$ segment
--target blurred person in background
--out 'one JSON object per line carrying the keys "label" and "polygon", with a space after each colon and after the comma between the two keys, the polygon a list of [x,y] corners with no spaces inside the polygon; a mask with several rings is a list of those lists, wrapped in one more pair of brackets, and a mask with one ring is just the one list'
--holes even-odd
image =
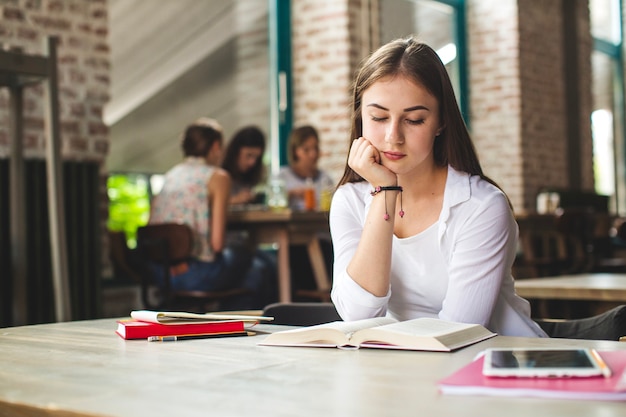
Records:
{"label": "blurred person in background", "polygon": [[263,204],[264,194],[255,189],[265,181],[265,168],[263,164],[263,157],[266,146],[266,141],[264,133],[257,126],[248,126],[240,129],[233,136],[227,146],[222,164],[222,168],[230,174],[232,180],[230,198],[230,205],[249,204]]}
{"label": "blurred person in background", "polygon": [[[293,129],[290,135],[288,143],[288,155],[289,165],[281,168],[279,176],[284,180],[288,194],[290,208],[297,210],[306,210],[319,209],[320,196],[325,192],[333,188],[334,183],[328,174],[324,171],[319,169],[318,165],[320,154],[320,139],[317,131],[313,126],[305,125]],[[313,207],[305,205],[305,193],[312,188],[314,192]]]}
{"label": "blurred person in background", "polygon": [[[157,196],[152,200],[149,224],[173,223],[184,223],[192,227],[194,238],[194,254],[192,258],[173,267],[171,283],[173,290],[190,290],[215,291],[241,287],[249,289],[251,294],[221,303],[224,309],[253,309],[262,308],[266,303],[267,272],[262,268],[254,267],[251,257],[243,251],[236,251],[226,246],[227,213],[231,186],[230,174],[218,165],[221,160],[223,137],[222,128],[218,122],[212,119],[201,118],[188,126],[184,133],[182,144],[184,159],[173,167],[165,174],[163,187]],[[164,284],[165,279],[162,268],[152,267],[153,276],[159,284]]]}

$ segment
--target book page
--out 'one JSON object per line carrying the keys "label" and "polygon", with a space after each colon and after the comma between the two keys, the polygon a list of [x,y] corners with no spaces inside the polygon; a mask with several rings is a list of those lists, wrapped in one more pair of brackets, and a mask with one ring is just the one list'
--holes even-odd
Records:
{"label": "book page", "polygon": [[360,330],[392,324],[399,322],[391,317],[376,317],[367,319],[352,321],[338,321],[309,327],[308,329],[319,327],[337,329],[349,337],[354,333]]}
{"label": "book page", "polygon": [[314,326],[304,327],[277,332],[267,336],[265,340],[259,344],[263,345],[302,346],[334,347],[337,346],[349,346],[349,339],[354,332],[365,329],[395,322],[395,319],[387,317],[379,317],[349,322],[338,321]]}
{"label": "book page", "polygon": [[370,347],[440,351],[450,351],[496,335],[480,325],[451,322],[433,318],[419,318],[411,320],[400,322],[360,331],[353,335],[352,343],[364,347]]}
{"label": "book page", "polygon": [[131,317],[137,320],[165,324],[188,322],[197,322],[234,321],[232,320],[249,322],[266,321],[270,321],[274,319],[270,317],[247,315],[211,314],[202,314],[183,312],[162,312],[146,310],[137,310],[131,312]]}
{"label": "book page", "polygon": [[477,326],[475,324],[471,324],[451,322],[433,318],[419,318],[416,319],[399,322],[391,324],[381,327],[381,329],[404,333],[416,336],[435,337],[452,333],[461,330]]}

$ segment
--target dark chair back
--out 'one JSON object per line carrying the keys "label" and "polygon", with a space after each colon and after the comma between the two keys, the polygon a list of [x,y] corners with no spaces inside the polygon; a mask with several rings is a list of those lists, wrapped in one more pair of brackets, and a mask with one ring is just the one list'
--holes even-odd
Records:
{"label": "dark chair back", "polygon": [[193,242],[193,234],[191,228],[185,224],[173,223],[166,223],[162,224],[155,224],[139,227],[137,231],[137,238],[138,246],[141,250],[144,257],[146,259],[159,264],[173,265],[187,260],[192,256]]}
{"label": "dark chair back", "polygon": [[161,224],[152,224],[137,228],[137,248],[144,261],[153,263],[162,267],[165,278],[165,284],[159,288],[154,281],[149,268],[144,268],[142,275],[142,298],[145,308],[154,310],[159,309],[182,310],[200,312],[206,312],[209,304],[214,307],[210,309],[219,309],[219,301],[227,298],[239,296],[249,293],[249,290],[242,288],[236,288],[217,291],[172,291],[171,286],[171,278],[170,268],[191,259],[193,252],[193,233],[189,225],[178,223],[165,223]]}
{"label": "dark chair back", "polygon": [[332,303],[328,302],[304,302],[278,303],[271,304],[265,307],[262,315],[275,317],[271,324],[281,325],[308,326],[342,320]]}
{"label": "dark chair back", "polygon": [[611,340],[616,341],[626,335],[626,305],[621,305],[603,313],[595,316],[581,319],[561,320],[557,319],[536,319],[536,321],[550,337],[559,338],[584,339],[591,340]]}

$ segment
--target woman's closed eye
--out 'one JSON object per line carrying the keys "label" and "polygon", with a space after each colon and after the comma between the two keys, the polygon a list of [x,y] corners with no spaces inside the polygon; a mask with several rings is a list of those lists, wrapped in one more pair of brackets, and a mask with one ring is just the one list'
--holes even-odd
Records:
{"label": "woman's closed eye", "polygon": [[[405,119],[406,123],[407,123],[411,125],[420,125],[425,123],[425,119],[423,118],[418,118],[416,119]],[[386,121],[390,118],[386,116],[379,116],[371,115],[370,118],[373,122],[384,122]]]}

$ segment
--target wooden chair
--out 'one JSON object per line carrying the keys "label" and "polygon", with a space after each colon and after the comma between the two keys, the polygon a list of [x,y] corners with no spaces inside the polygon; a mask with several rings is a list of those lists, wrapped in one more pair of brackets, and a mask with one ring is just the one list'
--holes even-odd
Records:
{"label": "wooden chair", "polygon": [[626,305],[621,305],[605,312],[588,318],[566,320],[554,319],[534,319],[546,332],[550,337],[559,338],[584,339],[591,340],[608,340],[617,341],[626,336]]}
{"label": "wooden chair", "polygon": [[[536,277],[560,275],[566,267],[568,258],[567,245],[563,235],[557,231],[548,229],[526,230],[520,230],[520,243],[522,252],[522,256],[516,266],[517,270],[524,269],[529,277]],[[516,278],[521,278],[526,277],[516,273]]]}
{"label": "wooden chair", "polygon": [[607,218],[603,219],[605,223],[597,235],[602,236],[601,241],[603,250],[600,254],[600,256],[596,256],[593,272],[626,272],[626,219],[622,217],[618,217],[613,219]]}
{"label": "wooden chair", "polygon": [[583,209],[567,208],[569,209],[561,209],[556,216],[556,229],[562,235],[566,246],[567,260],[568,264],[567,269],[564,273],[579,273],[588,272],[592,269],[594,262],[594,247],[593,249],[595,222],[593,212]]}
{"label": "wooden chair", "polygon": [[593,259],[591,247],[593,236],[593,221],[587,211],[568,209],[553,215],[531,215],[519,221],[519,239],[521,254],[514,266],[517,278],[537,277],[589,272],[593,265]]}
{"label": "wooden chair", "polygon": [[263,311],[263,316],[275,317],[271,324],[281,325],[308,326],[342,320],[332,303],[328,302],[298,302],[284,303],[278,302],[266,306]]}
{"label": "wooden chair", "polygon": [[158,286],[153,277],[149,268],[145,267],[141,275],[141,288],[142,298],[145,308],[153,310],[181,310],[197,312],[204,312],[212,310],[218,310],[220,301],[249,293],[249,289],[237,288],[218,291],[174,291],[171,287],[171,268],[187,261],[191,258],[193,249],[193,233],[190,227],[184,224],[172,223],[154,224],[141,227],[137,229],[137,248],[144,261],[160,266],[164,270],[165,280],[164,286]]}

